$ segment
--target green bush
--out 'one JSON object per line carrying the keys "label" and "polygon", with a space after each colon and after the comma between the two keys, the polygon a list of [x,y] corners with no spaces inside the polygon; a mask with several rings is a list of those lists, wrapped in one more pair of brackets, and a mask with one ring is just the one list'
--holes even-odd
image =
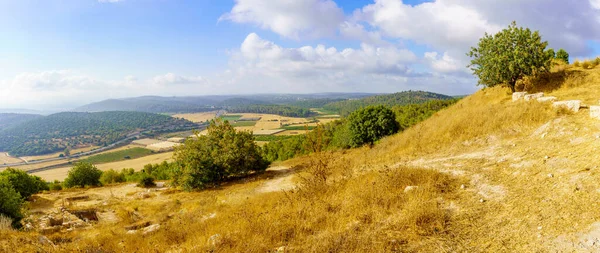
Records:
{"label": "green bush", "polygon": [[48,183],[48,186],[51,191],[58,191],[62,190],[62,186],[61,182],[60,182],[57,180],[53,181],[55,182]]}
{"label": "green bush", "polygon": [[12,186],[9,180],[5,177],[0,177],[0,214],[1,214],[12,219],[12,226],[16,228],[20,227],[20,221],[23,217],[23,214],[21,212],[21,205],[23,201],[21,196]]}
{"label": "green bush", "polygon": [[559,49],[556,54],[555,58],[563,61],[567,64],[569,64],[569,54],[563,49]]}
{"label": "green bush", "polygon": [[137,186],[140,187],[148,188],[149,187],[153,187],[157,185],[154,183],[154,179],[152,176],[145,173],[142,173],[138,181],[138,182]]}
{"label": "green bush", "polygon": [[100,182],[104,185],[107,185],[116,183],[120,183],[125,182],[125,176],[121,173],[118,172],[113,169],[110,170],[102,172],[102,174],[100,178]]}
{"label": "green bush", "polygon": [[80,162],[75,164],[75,166],[68,172],[68,176],[64,182],[64,186],[68,188],[79,186],[79,187],[92,186],[100,186],[100,179],[102,172],[90,163],[84,162]]}
{"label": "green bush", "polygon": [[376,141],[383,137],[396,133],[399,129],[399,125],[395,118],[396,116],[392,110],[384,106],[368,106],[352,113],[348,118],[349,130],[351,146],[354,147],[358,147],[366,144],[373,145],[375,141]]}
{"label": "green bush", "polygon": [[40,177],[36,176],[30,176],[25,172],[21,170],[11,168],[7,168],[6,170],[0,173],[0,177],[5,177],[15,190],[20,194],[22,198],[27,199],[32,195],[36,193],[40,192],[44,190],[49,190],[47,185]]}

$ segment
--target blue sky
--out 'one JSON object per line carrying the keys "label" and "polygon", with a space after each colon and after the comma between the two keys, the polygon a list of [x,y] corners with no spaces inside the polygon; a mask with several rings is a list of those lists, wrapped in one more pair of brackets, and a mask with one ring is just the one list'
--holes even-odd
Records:
{"label": "blue sky", "polygon": [[18,0],[0,0],[0,108],[46,108],[65,109],[103,99],[147,95],[165,95],[170,96],[236,93],[304,93],[329,91],[394,92],[411,89],[428,90],[452,95],[470,93],[477,90],[476,81],[465,67],[468,61],[464,54],[485,32],[496,32],[515,19],[519,24],[541,31],[552,47],[566,49],[575,57],[592,57],[598,50],[600,0],[575,1],[551,0],[546,1],[446,0],[429,1],[407,0],[362,0],[358,1],[324,0],[235,0]]}

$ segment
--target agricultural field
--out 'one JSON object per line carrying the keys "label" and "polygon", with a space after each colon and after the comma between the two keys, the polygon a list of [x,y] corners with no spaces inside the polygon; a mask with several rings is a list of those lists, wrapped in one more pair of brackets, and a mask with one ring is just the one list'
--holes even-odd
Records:
{"label": "agricultural field", "polygon": [[178,114],[174,115],[171,117],[180,118],[181,118],[197,123],[205,122],[213,119],[216,117],[217,111],[214,111],[210,112],[196,113]]}
{"label": "agricultural field", "polygon": [[[160,163],[164,161],[172,161],[173,152],[166,152],[147,156],[135,159],[131,159],[122,161],[100,164],[96,165],[97,168],[104,171],[114,169],[119,171],[125,168],[132,168],[136,171],[141,171],[146,164],[153,164]],[[49,181],[59,180],[60,181],[64,180],[67,176],[68,172],[72,166],[66,166],[60,168],[39,172],[32,174],[34,175],[42,177],[44,180]]]}
{"label": "agricultural field", "polygon": [[7,153],[2,152],[1,154],[0,152],[0,164],[4,164],[17,163],[22,162],[22,160],[18,158],[16,158],[11,156]]}
{"label": "agricultural field", "polygon": [[138,158],[150,155],[154,153],[154,152],[148,149],[143,148],[139,147],[134,147],[134,148],[104,153],[102,154],[94,155],[88,158],[82,160],[82,161],[89,162],[94,164],[98,164],[114,162]]}
{"label": "agricultural field", "polygon": [[[20,157],[23,159],[27,161],[43,160],[44,159],[56,158],[60,156],[60,154],[63,154],[63,152],[58,152],[53,154],[34,156],[30,156]],[[72,155],[83,152],[87,152],[92,150],[98,148],[98,146],[90,146],[86,147],[80,148],[70,150],[71,155]]]}

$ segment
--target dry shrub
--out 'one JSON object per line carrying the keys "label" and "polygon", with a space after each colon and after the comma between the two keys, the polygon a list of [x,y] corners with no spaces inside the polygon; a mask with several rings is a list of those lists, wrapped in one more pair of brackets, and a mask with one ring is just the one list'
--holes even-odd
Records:
{"label": "dry shrub", "polygon": [[592,64],[588,61],[584,61],[581,63],[581,67],[585,69],[589,69],[591,65]]}
{"label": "dry shrub", "polygon": [[580,67],[581,66],[581,62],[579,60],[575,60],[573,63],[573,66],[576,67]]}
{"label": "dry shrub", "polygon": [[12,219],[1,214],[0,215],[0,230],[13,230],[12,223]]}

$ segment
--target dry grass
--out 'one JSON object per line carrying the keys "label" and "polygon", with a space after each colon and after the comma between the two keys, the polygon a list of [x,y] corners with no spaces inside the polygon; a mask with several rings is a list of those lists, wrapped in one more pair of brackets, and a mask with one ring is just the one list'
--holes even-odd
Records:
{"label": "dry grass", "polygon": [[199,123],[209,121],[215,118],[217,111],[216,111],[211,112],[198,113],[178,114],[174,115],[171,117],[177,118],[181,118],[186,119],[193,122]]}
{"label": "dry grass", "polygon": [[[47,159],[60,157],[58,156],[64,152],[57,152],[57,153],[45,155],[36,156],[32,156],[20,157],[23,159],[29,161]],[[90,147],[86,147],[74,149],[73,148],[70,152],[71,154],[75,154],[77,153],[90,151],[93,149],[98,148],[98,146],[88,146]]]}
{"label": "dry grass", "polygon": [[8,153],[0,153],[0,164],[4,164],[17,163],[22,162],[22,160],[18,158],[10,156]]}

